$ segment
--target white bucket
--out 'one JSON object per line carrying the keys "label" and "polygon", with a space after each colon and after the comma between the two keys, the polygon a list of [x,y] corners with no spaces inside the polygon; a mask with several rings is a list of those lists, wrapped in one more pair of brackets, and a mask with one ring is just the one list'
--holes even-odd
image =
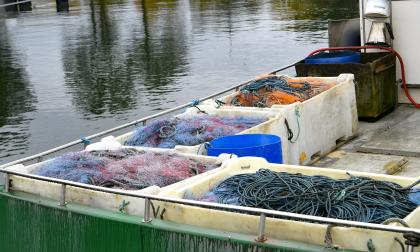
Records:
{"label": "white bucket", "polygon": [[365,11],[365,17],[372,18],[386,18],[390,16],[390,8],[389,1],[387,0],[367,0]]}

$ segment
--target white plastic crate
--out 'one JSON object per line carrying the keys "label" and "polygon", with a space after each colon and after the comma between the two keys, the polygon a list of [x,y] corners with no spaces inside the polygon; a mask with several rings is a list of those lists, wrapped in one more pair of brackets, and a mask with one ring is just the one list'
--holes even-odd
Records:
{"label": "white plastic crate", "polygon": [[[180,182],[184,185],[172,190],[162,190],[159,195],[168,197],[181,198],[199,197],[213,189],[218,184],[229,177],[239,174],[248,173],[254,173],[261,168],[268,169],[279,172],[298,173],[308,175],[320,175],[338,179],[349,178],[348,171],[332,169],[301,166],[283,165],[267,163],[264,159],[247,157],[233,160],[229,162],[226,168],[190,183]],[[225,231],[257,236],[258,230],[259,216],[249,215],[183,205],[159,202],[161,209],[165,209],[164,219],[173,222]],[[336,226],[331,229],[332,243],[342,248],[360,251],[367,251],[367,244],[370,238],[378,251],[391,252],[400,250],[400,245],[395,241],[394,237],[404,240],[402,236],[394,233],[365,229],[341,227]],[[269,241],[275,243],[276,240],[289,240],[319,245],[323,245],[328,225],[290,220],[267,218],[265,226],[265,234]],[[397,183],[404,187],[416,182],[416,178],[410,178],[359,172],[349,172],[355,176],[360,176]],[[420,206],[403,219],[413,228],[420,228]]]}
{"label": "white plastic crate", "polygon": [[[129,203],[125,208],[125,212],[129,214],[143,215],[144,209],[144,199],[90,190],[71,186],[66,186],[66,202],[73,203],[115,211],[118,211],[124,201]],[[16,191],[25,192],[39,196],[55,200],[60,200],[61,185],[59,184],[37,180],[11,175],[12,185],[11,190]],[[218,157],[211,157],[179,153],[173,150],[167,149],[133,147],[139,150],[143,150],[148,152],[159,153],[175,154],[183,156],[205,163],[220,164],[219,167],[201,174],[194,176],[182,181],[183,182],[192,182],[197,179],[199,179],[207,174],[211,174],[225,168],[228,160],[237,158],[236,156],[230,157],[230,155],[221,155]],[[26,166],[22,165],[15,165],[5,169],[25,173],[33,173],[43,164],[51,160],[47,160],[36,164]],[[108,148],[110,144],[109,138],[104,141],[107,144],[99,143],[95,143],[96,146],[88,146],[88,151],[96,150],[117,149],[115,143],[119,144],[114,140],[113,148]],[[156,195],[162,188],[158,186],[151,186],[141,190],[128,190],[131,192],[136,192],[144,194],[149,194]],[[167,188],[176,188],[181,181],[168,186]],[[128,147],[119,146],[123,148]]]}
{"label": "white plastic crate", "polygon": [[[340,142],[346,140],[356,134],[358,127],[358,122],[354,78],[353,74],[342,74],[337,77],[307,77],[313,79],[316,79],[324,83],[336,83],[333,87],[305,101],[286,105],[274,105],[270,108],[243,107],[229,106],[226,105],[220,106],[213,100],[208,100],[203,103],[209,105],[220,110],[226,110],[235,109],[245,111],[269,111],[273,109],[283,109],[283,113],[289,124],[298,145],[299,159],[298,161],[289,162],[289,164],[306,164],[311,162],[315,158],[331,151]],[[239,91],[224,97],[217,99],[228,104],[238,94]],[[299,80],[304,80],[306,77],[300,77]],[[296,140],[297,134],[299,136]]]}
{"label": "white plastic crate", "polygon": [[[299,143],[292,143],[287,140],[287,130],[284,125],[285,113],[291,113],[281,108],[262,111],[243,110],[233,107],[221,109],[218,109],[210,105],[199,105],[196,107],[188,108],[185,112],[175,116],[178,117],[190,117],[196,115],[202,115],[201,111],[205,111],[208,115],[214,115],[224,117],[266,117],[267,121],[239,133],[240,134],[271,134],[279,136],[281,138],[282,146],[282,155],[283,163],[292,164],[299,164]],[[206,155],[207,153],[204,143],[199,145],[191,146],[177,145],[174,149],[182,153],[186,153],[202,155]],[[134,131],[122,135],[114,138],[120,143],[124,144],[126,140],[130,138]],[[294,126],[295,122],[290,122],[291,126]]]}

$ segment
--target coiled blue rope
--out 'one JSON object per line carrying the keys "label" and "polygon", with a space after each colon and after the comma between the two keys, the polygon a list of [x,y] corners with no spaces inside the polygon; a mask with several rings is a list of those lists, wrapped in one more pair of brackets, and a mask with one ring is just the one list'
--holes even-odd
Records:
{"label": "coiled blue rope", "polygon": [[410,201],[408,197],[412,187],[418,184],[420,180],[407,188],[391,182],[374,180],[369,178],[352,176],[348,179],[335,180],[324,176],[311,176],[272,171],[267,169],[261,169],[255,173],[235,175],[220,183],[213,191],[219,203],[231,204],[304,214],[349,220],[376,223],[381,223],[390,218],[403,218],[415,209],[417,205]]}

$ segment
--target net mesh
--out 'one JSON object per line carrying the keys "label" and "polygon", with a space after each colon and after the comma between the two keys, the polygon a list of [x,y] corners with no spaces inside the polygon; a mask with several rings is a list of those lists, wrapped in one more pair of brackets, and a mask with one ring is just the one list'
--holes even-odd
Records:
{"label": "net mesh", "polygon": [[193,146],[207,142],[219,137],[233,135],[262,123],[268,119],[264,117],[224,116],[202,115],[203,116],[180,117],[175,117],[167,119],[161,119],[153,122],[149,125],[138,128],[133,134],[125,143],[126,145],[133,146],[158,147],[161,148],[173,148],[177,145]]}
{"label": "net mesh", "polygon": [[299,101],[301,102],[317,95],[331,88],[335,84],[329,83],[322,83],[319,79],[313,78],[295,78],[293,79],[282,76],[269,76],[269,77],[251,82],[251,83],[241,88],[239,92],[231,101],[229,105],[237,106],[258,107],[270,107],[273,105],[291,104]]}
{"label": "net mesh", "polygon": [[162,187],[169,185],[193,176],[218,167],[218,165],[213,163],[205,163],[183,156],[175,154],[147,152],[133,149],[122,149],[118,151],[95,151],[89,152],[85,151],[68,153],[60,156],[43,164],[34,174],[77,182],[107,187],[116,187],[130,190],[141,189],[154,185]]}

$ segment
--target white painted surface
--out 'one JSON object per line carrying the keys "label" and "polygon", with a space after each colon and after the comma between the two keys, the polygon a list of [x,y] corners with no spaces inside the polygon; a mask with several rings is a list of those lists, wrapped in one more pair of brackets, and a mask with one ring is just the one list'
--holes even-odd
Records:
{"label": "white painted surface", "polygon": [[365,16],[367,17],[380,18],[384,18],[389,17],[390,13],[390,9],[389,2],[388,0],[367,0],[366,3],[365,12]]}
{"label": "white painted surface", "polygon": [[[400,53],[404,61],[406,74],[406,79],[407,83],[420,85],[420,70],[419,72],[420,61],[420,1],[416,0],[412,0],[410,1],[392,1],[392,25],[395,38],[393,46],[396,51]],[[401,78],[401,73],[399,67],[397,67],[397,79]]]}

